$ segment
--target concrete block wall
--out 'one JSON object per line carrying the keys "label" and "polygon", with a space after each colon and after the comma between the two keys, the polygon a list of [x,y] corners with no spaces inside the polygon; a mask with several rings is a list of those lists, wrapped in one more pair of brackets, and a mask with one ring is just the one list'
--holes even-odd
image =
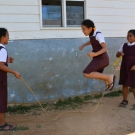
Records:
{"label": "concrete block wall", "polygon": [[[8,45],[7,44],[8,55],[14,57],[15,59],[14,63],[8,66],[20,72],[22,76],[26,81],[35,93],[39,100],[43,102],[45,101],[49,101],[60,98],[65,98],[80,95],[85,95],[94,92],[104,91],[105,87],[104,83],[100,81],[93,79],[88,79],[84,78],[82,71],[88,64],[92,60],[87,56],[87,52],[92,50],[90,46],[86,47],[84,50],[80,51],[78,49],[80,45],[89,40],[88,38],[76,38],[72,39],[52,39],[30,40],[14,40],[10,41]],[[36,101],[33,96],[21,80],[17,80],[12,74],[8,74],[8,97],[9,103],[32,103]],[[105,69],[105,73],[110,73],[114,72],[117,76],[115,88],[119,88],[118,83],[119,72],[118,67],[114,67],[113,64],[116,59],[115,55],[120,46],[125,42],[126,42],[126,38],[106,38],[106,43],[108,47],[108,52],[110,59],[110,65]]]}

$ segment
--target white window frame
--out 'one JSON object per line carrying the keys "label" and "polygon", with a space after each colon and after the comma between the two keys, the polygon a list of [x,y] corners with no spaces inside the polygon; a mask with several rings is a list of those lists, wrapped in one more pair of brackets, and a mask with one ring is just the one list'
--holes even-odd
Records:
{"label": "white window frame", "polygon": [[38,0],[40,1],[40,29],[81,29],[78,27],[67,27],[67,24],[66,17],[67,19],[66,14],[66,1],[84,1],[84,17],[86,20],[88,15],[87,12],[88,8],[87,4],[87,0],[62,0],[62,27],[43,27],[42,14],[42,0]]}

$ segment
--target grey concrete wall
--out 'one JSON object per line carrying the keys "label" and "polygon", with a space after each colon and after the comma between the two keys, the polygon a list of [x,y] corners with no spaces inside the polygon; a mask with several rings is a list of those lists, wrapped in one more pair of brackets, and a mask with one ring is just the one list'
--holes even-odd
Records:
{"label": "grey concrete wall", "polygon": [[[103,91],[105,87],[104,83],[100,81],[89,79],[84,78],[82,72],[83,70],[88,64],[91,60],[87,55],[87,52],[92,51],[90,46],[81,51],[78,50],[79,46],[90,39],[86,38],[81,38],[79,39],[55,39],[33,40],[20,40],[10,41],[7,47],[8,52],[9,56],[11,56],[15,58],[14,64],[8,66],[20,72],[22,76],[33,90],[40,101],[48,101],[60,98],[66,98],[72,96],[83,95],[88,94],[91,92],[96,92]],[[8,83],[8,89],[9,93],[8,95],[8,99],[10,103],[31,103],[36,101],[33,96],[21,80],[17,80],[13,75],[9,74]],[[115,60],[116,60],[115,55],[121,44],[125,43],[127,38],[106,38],[106,43],[109,49],[110,62],[110,66],[106,67],[105,73],[111,73],[114,71],[118,77],[119,71],[112,66]],[[118,79],[116,82],[115,88],[118,88]]]}

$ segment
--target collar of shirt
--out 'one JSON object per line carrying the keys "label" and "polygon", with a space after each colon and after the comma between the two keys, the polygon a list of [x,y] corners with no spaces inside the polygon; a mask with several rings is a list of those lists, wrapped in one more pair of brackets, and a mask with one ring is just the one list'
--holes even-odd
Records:
{"label": "collar of shirt", "polygon": [[130,46],[135,45],[135,42],[131,43],[128,42],[129,47]]}
{"label": "collar of shirt", "polygon": [[93,34],[94,37],[96,34],[97,31],[98,33],[98,30],[96,29]]}
{"label": "collar of shirt", "polygon": [[2,44],[0,44],[0,46],[4,47],[4,48],[6,47]]}

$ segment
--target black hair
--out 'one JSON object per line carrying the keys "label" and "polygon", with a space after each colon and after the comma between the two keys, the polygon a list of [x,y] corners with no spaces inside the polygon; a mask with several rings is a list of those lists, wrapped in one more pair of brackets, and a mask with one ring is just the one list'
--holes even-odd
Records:
{"label": "black hair", "polygon": [[135,37],[135,29],[132,29],[128,31],[128,33],[132,33]]}
{"label": "black hair", "polygon": [[6,34],[8,30],[4,28],[0,28],[0,39],[2,36],[6,36]]}
{"label": "black hair", "polygon": [[94,22],[88,19],[87,19],[83,21],[82,24],[83,25],[87,27],[88,28],[92,27],[92,31],[89,35],[89,36],[93,36],[94,32],[94,28],[95,28]]}

